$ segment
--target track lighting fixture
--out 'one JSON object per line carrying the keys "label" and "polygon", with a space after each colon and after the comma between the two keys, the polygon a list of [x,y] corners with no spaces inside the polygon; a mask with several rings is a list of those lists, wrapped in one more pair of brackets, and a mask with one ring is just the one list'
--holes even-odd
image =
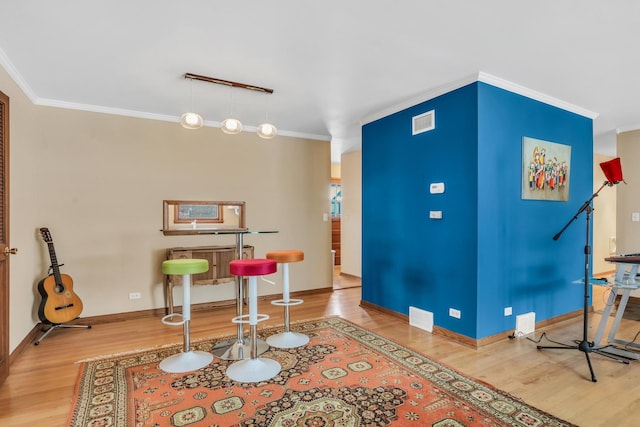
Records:
{"label": "track lighting fixture", "polygon": [[[190,73],[186,73],[184,77],[188,78],[192,81],[197,80],[228,86],[233,90],[233,88],[240,88],[270,94],[274,93],[273,89],[250,85],[242,83],[219,79]],[[190,129],[197,129],[203,126],[203,119],[199,114],[192,112],[188,112],[181,116],[181,123],[183,127]],[[241,121],[231,116],[221,122],[221,130],[227,134],[237,134],[242,132],[243,127]],[[267,116],[267,121],[259,125],[257,129],[258,136],[265,139],[271,139],[277,135],[277,130],[276,126],[269,122]],[[231,107],[233,107],[233,97],[231,100]],[[233,92],[230,93],[232,98]]]}

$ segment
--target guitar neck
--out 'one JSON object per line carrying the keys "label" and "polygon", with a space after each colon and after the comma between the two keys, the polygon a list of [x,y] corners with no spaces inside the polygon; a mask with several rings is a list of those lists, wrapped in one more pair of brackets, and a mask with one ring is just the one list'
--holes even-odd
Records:
{"label": "guitar neck", "polygon": [[62,281],[59,267],[55,251],[53,244],[53,242],[47,242],[50,257],[51,265],[56,284],[61,285]]}

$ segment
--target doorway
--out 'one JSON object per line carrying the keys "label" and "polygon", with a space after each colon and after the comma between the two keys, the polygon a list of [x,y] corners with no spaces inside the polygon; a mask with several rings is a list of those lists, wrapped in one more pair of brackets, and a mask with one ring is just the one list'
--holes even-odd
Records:
{"label": "doorway", "polygon": [[330,192],[331,210],[331,237],[332,259],[332,277],[334,288],[340,276],[341,254],[341,198],[342,200],[341,183],[340,178],[333,177],[331,180]]}

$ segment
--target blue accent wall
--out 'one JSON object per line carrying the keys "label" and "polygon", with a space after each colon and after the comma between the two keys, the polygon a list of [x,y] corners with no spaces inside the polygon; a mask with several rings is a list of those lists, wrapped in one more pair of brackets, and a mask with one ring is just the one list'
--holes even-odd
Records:
{"label": "blue accent wall", "polygon": [[[586,230],[584,214],[572,223],[558,241],[551,239],[575,214],[592,193],[593,140],[591,119],[525,97],[481,82],[476,82],[363,126],[362,179],[363,216],[362,297],[364,301],[407,315],[411,305],[434,313],[434,325],[476,339],[514,329],[515,315],[535,311],[537,321],[580,309],[583,304],[583,287],[571,282],[584,276],[584,250]],[[528,200],[521,199],[522,161],[522,140],[524,136],[572,146],[570,192],[568,202]],[[411,135],[412,116],[435,110],[436,129],[417,135]],[[442,194],[429,194],[429,184],[444,181],[447,190]],[[429,219],[429,210],[442,210],[443,220]],[[449,316],[449,307],[462,312],[460,320]],[[513,316],[504,317],[504,307],[513,307]]]}

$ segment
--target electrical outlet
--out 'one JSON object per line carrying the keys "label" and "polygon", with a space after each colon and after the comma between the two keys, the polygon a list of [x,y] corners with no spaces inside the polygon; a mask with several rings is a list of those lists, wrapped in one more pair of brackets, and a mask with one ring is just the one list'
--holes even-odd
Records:
{"label": "electrical outlet", "polygon": [[453,308],[450,308],[449,311],[449,315],[452,317],[459,319],[461,318],[461,311]]}
{"label": "electrical outlet", "polygon": [[504,310],[504,316],[511,316],[512,314],[512,307],[505,307]]}
{"label": "electrical outlet", "polygon": [[141,293],[139,292],[131,292],[133,293],[129,293],[129,298],[130,300],[139,299],[141,298]]}

